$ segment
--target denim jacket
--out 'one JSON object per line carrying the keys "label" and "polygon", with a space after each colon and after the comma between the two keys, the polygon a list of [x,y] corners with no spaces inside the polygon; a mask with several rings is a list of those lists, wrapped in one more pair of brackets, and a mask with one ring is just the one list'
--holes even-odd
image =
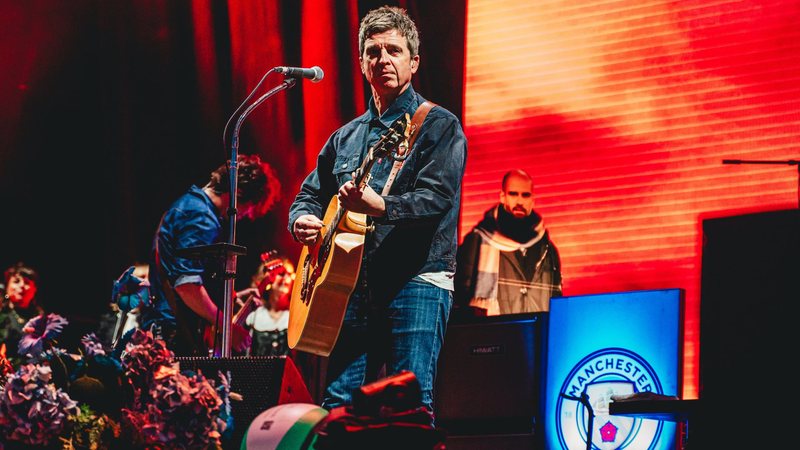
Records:
{"label": "denim jacket", "polygon": [[[146,327],[155,321],[165,321],[173,326],[180,311],[173,311],[167,298],[163,281],[167,281],[175,297],[174,287],[189,283],[199,283],[204,285],[214,299],[221,298],[223,286],[219,280],[210,274],[220,271],[219,262],[213,259],[191,258],[177,255],[179,249],[196,246],[213,244],[219,241],[224,230],[223,222],[211,200],[200,187],[192,186],[187,192],[176,200],[164,214],[154,237],[150,265],[151,269],[150,274],[151,293],[154,298],[153,308],[145,308],[142,313],[142,326]],[[180,301],[177,307],[185,309],[188,317],[198,317]],[[166,276],[168,280],[162,280],[162,275]],[[159,255],[155,256],[157,246]]]}
{"label": "denim jacket", "polygon": [[[466,139],[459,121],[454,114],[437,105],[427,115],[408,158],[398,173],[389,193],[384,197],[386,212],[383,217],[373,218],[374,230],[366,235],[362,275],[370,285],[387,283],[401,286],[417,275],[432,272],[455,272],[457,244],[457,226],[460,208],[461,184],[466,162]],[[337,130],[332,134],[318,155],[317,166],[305,179],[290,209],[288,227],[291,233],[295,221],[300,215],[311,214],[323,218],[328,205],[337,193],[339,187],[352,178],[352,172],[359,167],[367,148],[399,117],[407,112],[410,118],[425,99],[409,87],[380,117],[371,100],[369,110]],[[370,185],[378,194],[382,191],[393,163],[392,158],[382,158],[375,163],[371,171]]]}

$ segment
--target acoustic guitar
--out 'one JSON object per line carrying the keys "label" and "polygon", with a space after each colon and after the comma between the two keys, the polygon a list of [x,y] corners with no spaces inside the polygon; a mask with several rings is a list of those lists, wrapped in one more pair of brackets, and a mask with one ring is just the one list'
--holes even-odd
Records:
{"label": "acoustic guitar", "polygon": [[[324,225],[316,242],[310,246],[304,246],[300,254],[296,277],[291,294],[287,335],[289,347],[322,356],[329,356],[336,342],[343,320],[349,297],[353,291],[359,275],[366,233],[371,229],[365,214],[348,211],[338,203],[338,199],[335,195],[330,201],[323,219]],[[368,152],[360,167],[354,173],[354,183],[362,189],[370,180],[370,171],[378,158],[389,156],[396,160],[402,160],[408,150],[409,118],[407,114],[394,122],[390,128]]]}

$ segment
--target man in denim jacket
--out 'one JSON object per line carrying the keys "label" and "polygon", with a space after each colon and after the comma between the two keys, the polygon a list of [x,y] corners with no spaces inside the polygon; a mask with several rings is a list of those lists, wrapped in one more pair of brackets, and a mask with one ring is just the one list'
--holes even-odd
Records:
{"label": "man in denim jacket", "polygon": [[[195,258],[180,254],[182,249],[209,245],[223,241],[228,231],[226,226],[231,202],[229,167],[230,161],[213,171],[207,184],[201,188],[194,185],[170,205],[156,228],[151,254],[149,275],[153,306],[142,310],[141,328],[151,331],[159,338],[164,339],[171,350],[178,356],[206,356],[217,350],[222,339],[222,304],[224,289],[224,261],[215,257]],[[256,219],[266,214],[278,198],[280,186],[271,167],[257,155],[240,154],[237,158],[237,214],[244,219]],[[251,339],[248,330],[237,324],[231,324],[231,346],[233,351],[242,352],[249,348]],[[245,298],[258,290],[251,288],[236,293],[237,298]]]}
{"label": "man in denim jacket", "polygon": [[361,189],[353,183],[353,171],[358,168],[367,151],[396,120],[406,114],[412,115],[425,99],[414,91],[411,81],[419,66],[419,36],[415,25],[402,8],[382,7],[370,12],[362,19],[359,32],[360,69],[371,86],[372,97],[367,111],[333,133],[319,154],[316,168],[305,179],[290,209],[288,227],[296,240],[305,245],[313,245],[321,235],[326,208],[335,195],[346,211],[366,214],[373,228],[366,233],[363,258],[356,287],[350,297],[341,331],[329,359],[327,386],[322,405],[328,409],[352,403],[352,390],[377,379],[384,364],[387,377],[407,369],[414,373],[421,386],[423,405],[432,411],[434,375],[452,303],[462,178],[466,160],[466,139],[458,119],[443,107],[435,106],[428,114],[407,159],[398,173],[387,195],[381,195],[394,162],[389,156],[374,163],[368,185]]}

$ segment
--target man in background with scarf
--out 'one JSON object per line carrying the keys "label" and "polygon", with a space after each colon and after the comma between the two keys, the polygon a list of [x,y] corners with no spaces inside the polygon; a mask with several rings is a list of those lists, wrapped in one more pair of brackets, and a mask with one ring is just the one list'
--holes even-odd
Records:
{"label": "man in background with scarf", "polygon": [[484,316],[549,311],[550,297],[562,296],[562,283],[559,254],[545,227],[541,216],[533,210],[533,182],[529,174],[522,170],[511,170],[503,176],[500,202],[485,213],[483,218],[465,237],[458,250],[455,282],[456,288],[456,305],[461,313],[470,312],[474,315]]}

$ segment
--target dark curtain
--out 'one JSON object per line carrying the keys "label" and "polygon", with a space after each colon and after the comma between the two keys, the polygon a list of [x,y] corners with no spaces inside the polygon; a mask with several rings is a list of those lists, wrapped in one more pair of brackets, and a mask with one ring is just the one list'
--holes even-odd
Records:
{"label": "dark curtain", "polygon": [[[237,287],[247,284],[258,263],[258,254],[273,248],[294,259],[301,250],[286,230],[287,210],[303,177],[313,166],[317,151],[334,129],[364,110],[370,92],[357,68],[357,21],[368,9],[385,4],[405,6],[421,28],[421,67],[414,84],[419,92],[460,116],[462,111],[465,5],[462,1],[230,1],[196,0],[192,2],[145,0],[133,2],[94,0],[0,0],[0,95],[0,189],[1,201],[0,263],[4,268],[21,259],[40,271],[40,300],[47,309],[69,317],[74,335],[94,328],[96,319],[107,309],[112,282],[134,261],[147,261],[153,232],[163,210],[192,184],[204,185],[210,172],[230,157],[230,148],[221,140],[226,121],[272,66],[322,66],[326,77],[319,83],[304,81],[266,101],[248,117],[241,128],[239,153],[257,153],[277,170],[283,188],[281,201],[266,217],[255,222],[239,221],[237,243],[248,247],[248,255],[239,258]],[[270,74],[257,96],[280,83],[282,77]]]}

